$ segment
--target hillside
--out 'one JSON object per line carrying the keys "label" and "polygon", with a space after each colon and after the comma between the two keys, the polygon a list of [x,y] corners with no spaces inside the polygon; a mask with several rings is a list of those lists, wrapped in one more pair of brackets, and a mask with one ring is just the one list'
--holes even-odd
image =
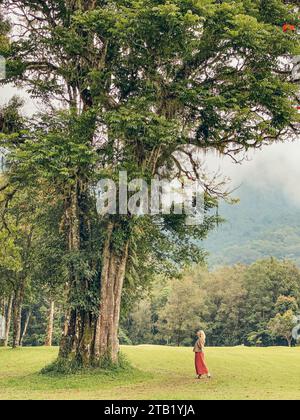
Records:
{"label": "hillside", "polygon": [[288,258],[294,260],[300,267],[300,208],[288,200],[285,194],[275,189],[265,188],[254,189],[250,184],[245,184],[234,194],[240,198],[240,203],[235,205],[221,204],[220,209],[220,215],[227,221],[215,230],[204,243],[204,247],[209,253],[209,263],[211,267],[226,264],[230,265],[238,263],[249,264],[261,258],[272,256],[279,258]]}

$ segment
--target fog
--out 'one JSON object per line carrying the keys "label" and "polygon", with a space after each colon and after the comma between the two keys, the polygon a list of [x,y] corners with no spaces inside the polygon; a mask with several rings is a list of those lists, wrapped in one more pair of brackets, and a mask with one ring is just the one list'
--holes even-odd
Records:
{"label": "fog", "polygon": [[[295,205],[300,206],[300,138],[299,141],[292,142],[278,143],[265,147],[261,150],[258,150],[249,154],[246,160],[239,164],[234,163],[229,157],[217,157],[211,154],[207,160],[207,168],[212,171],[219,171],[222,175],[230,178],[230,188],[234,189],[239,187],[242,184],[248,184],[260,189],[278,189]],[[238,191],[234,194],[238,195]]]}

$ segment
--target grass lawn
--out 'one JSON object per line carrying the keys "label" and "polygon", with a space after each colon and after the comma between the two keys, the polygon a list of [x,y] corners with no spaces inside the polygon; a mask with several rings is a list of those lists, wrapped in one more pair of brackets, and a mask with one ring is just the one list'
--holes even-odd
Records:
{"label": "grass lawn", "polygon": [[207,360],[213,375],[213,379],[196,381],[194,371],[192,350],[188,348],[174,348],[154,346],[123,347],[122,351],[136,369],[111,373],[102,372],[64,376],[48,376],[39,374],[40,369],[55,359],[57,355],[57,348],[27,348],[14,350],[8,349],[0,349],[0,399],[155,399],[187,399],[191,400],[206,399],[300,399],[300,348],[289,349],[285,348],[207,348]]}

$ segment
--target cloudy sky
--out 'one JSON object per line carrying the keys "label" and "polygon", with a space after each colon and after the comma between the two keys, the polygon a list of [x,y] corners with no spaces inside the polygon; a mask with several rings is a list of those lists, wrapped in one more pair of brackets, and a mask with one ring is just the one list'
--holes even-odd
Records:
{"label": "cloudy sky", "polygon": [[[267,187],[282,190],[292,202],[300,207],[300,138],[298,142],[282,143],[274,144],[252,154],[241,164],[235,164],[230,158],[211,155],[205,157],[206,165],[209,172],[219,171],[223,176],[231,179],[232,188],[235,188],[246,182],[253,184],[258,188]],[[25,104],[24,111],[29,114],[35,113],[40,110],[39,105],[23,92],[11,87],[0,87],[0,105],[5,103],[15,94],[22,94],[25,100]]]}
{"label": "cloudy sky", "polygon": [[299,141],[292,142],[278,143],[266,147],[259,151],[253,152],[249,156],[242,164],[234,164],[230,158],[219,158],[211,156],[208,166],[218,168],[222,174],[228,176],[231,180],[232,186],[235,188],[244,183],[249,183],[257,188],[265,188],[280,189],[286,196],[286,197],[300,208],[300,138]]}

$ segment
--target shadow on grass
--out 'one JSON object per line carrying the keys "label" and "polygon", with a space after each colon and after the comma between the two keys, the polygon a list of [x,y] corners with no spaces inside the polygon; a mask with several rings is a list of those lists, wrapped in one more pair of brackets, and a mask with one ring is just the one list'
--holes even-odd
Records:
{"label": "shadow on grass", "polygon": [[64,372],[62,365],[57,361],[38,372],[26,375],[19,375],[0,380],[0,388],[13,389],[32,391],[51,390],[55,391],[64,390],[105,390],[129,386],[146,382],[150,382],[154,379],[154,375],[150,373],[141,371],[131,365],[122,354],[122,362],[117,366],[110,366],[105,368],[83,369],[75,369],[75,365],[71,370],[69,366]]}
{"label": "shadow on grass", "polygon": [[41,370],[41,374],[50,376],[65,375],[71,375],[83,373],[89,373],[94,374],[94,372],[102,372],[108,375],[118,374],[125,372],[129,373],[130,371],[134,369],[123,353],[119,354],[118,363],[112,363],[110,360],[104,359],[99,363],[99,366],[85,367],[78,360],[74,359],[65,359],[59,358]]}

